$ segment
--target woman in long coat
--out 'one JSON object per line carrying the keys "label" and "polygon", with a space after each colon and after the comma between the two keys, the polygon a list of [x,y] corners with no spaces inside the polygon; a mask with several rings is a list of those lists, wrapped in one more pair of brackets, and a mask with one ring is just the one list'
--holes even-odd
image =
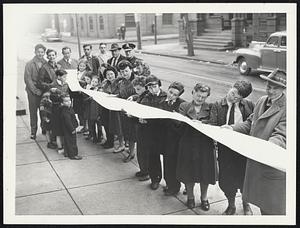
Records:
{"label": "woman in long coat", "polygon": [[[216,180],[216,159],[213,141],[208,137],[185,123],[182,130],[183,134],[179,142],[178,160],[176,173],[178,180],[184,183],[187,191],[187,206],[191,208],[195,207],[194,193],[193,191],[195,183],[200,183],[201,197],[201,208],[206,211],[209,210],[210,206],[207,197],[208,184],[215,184]],[[208,86],[198,83],[193,90],[193,102],[182,102],[179,108],[179,112],[185,116],[189,117],[191,119],[200,121],[205,124],[210,119],[210,113],[211,105],[205,102],[205,101],[210,94],[210,89]]]}

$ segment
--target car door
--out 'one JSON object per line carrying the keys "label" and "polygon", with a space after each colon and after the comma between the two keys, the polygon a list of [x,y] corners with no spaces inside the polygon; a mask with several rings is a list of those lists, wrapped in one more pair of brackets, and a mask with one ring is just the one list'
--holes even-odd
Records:
{"label": "car door", "polygon": [[277,51],[277,64],[278,68],[286,72],[286,50],[287,44],[286,37],[284,34],[282,37],[281,35],[280,43],[279,47]]}
{"label": "car door", "polygon": [[267,41],[263,48],[261,49],[261,53],[262,63],[261,68],[269,70],[271,70],[277,67],[277,51],[279,43],[279,36],[271,36]]}

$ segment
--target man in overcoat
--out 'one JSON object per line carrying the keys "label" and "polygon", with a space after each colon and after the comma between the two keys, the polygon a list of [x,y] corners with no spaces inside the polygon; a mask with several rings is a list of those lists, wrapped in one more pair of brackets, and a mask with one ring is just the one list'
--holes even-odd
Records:
{"label": "man in overcoat", "polygon": [[24,78],[24,79],[26,86],[26,90],[28,98],[29,108],[30,118],[31,134],[30,138],[33,139],[37,138],[36,137],[37,127],[37,111],[39,107],[41,98],[42,96],[42,92],[38,87],[37,89],[37,84],[39,72],[43,64],[47,62],[44,58],[45,53],[46,49],[42,44],[37,44],[35,47],[35,54],[34,58],[27,63],[25,67]]}
{"label": "man in overcoat", "polygon": [[122,55],[121,55],[120,51],[122,48],[116,43],[112,43],[111,46],[110,50],[112,54],[112,56],[107,62],[110,66],[115,67],[119,72],[118,65],[122,60],[126,60],[126,57]]}
{"label": "man in overcoat", "polygon": [[[210,120],[210,124],[220,126],[227,124],[229,125],[243,122],[253,113],[254,105],[251,101],[244,99],[249,96],[252,91],[252,86],[250,82],[246,81],[236,81],[224,98],[214,103],[211,109]],[[246,163],[246,157],[243,156],[233,151],[229,148],[222,144],[218,143],[218,153],[219,175],[219,185],[228,200],[228,207],[223,213],[223,215],[234,215],[236,211],[235,200],[237,190],[239,189],[242,194]],[[244,215],[253,215],[252,210],[247,202],[243,202]]]}
{"label": "man in overcoat", "polygon": [[[267,81],[266,91],[267,95],[260,98],[256,103],[253,114],[243,123],[233,125],[229,127],[236,131],[256,137],[270,142],[284,148],[286,147],[286,96],[284,92],[286,85],[286,73],[277,69],[267,76],[259,76],[263,79]],[[286,173],[251,159],[247,159],[244,184],[243,189],[243,200],[251,203],[259,207],[262,215],[286,215]],[[263,157],[263,147],[261,152]]]}

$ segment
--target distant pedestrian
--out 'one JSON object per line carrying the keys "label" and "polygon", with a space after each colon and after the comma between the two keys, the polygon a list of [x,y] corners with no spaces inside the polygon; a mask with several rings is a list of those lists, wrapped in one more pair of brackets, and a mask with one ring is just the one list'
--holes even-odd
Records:
{"label": "distant pedestrian", "polygon": [[71,48],[69,47],[63,47],[62,50],[63,58],[57,62],[57,65],[59,65],[59,68],[62,69],[68,70],[71,69],[77,69],[78,65],[78,61],[74,59],[71,58]]}
{"label": "distant pedestrian", "polygon": [[125,24],[122,24],[120,27],[120,31],[122,40],[125,40],[126,30]]}
{"label": "distant pedestrian", "polygon": [[107,62],[109,65],[117,69],[117,71],[119,71],[118,66],[119,62],[123,61],[121,60],[126,60],[126,57],[120,54],[122,53],[120,53],[121,47],[116,43],[112,43],[111,46],[110,50],[112,54],[112,58],[110,58]]}
{"label": "distant pedestrian", "polygon": [[37,44],[35,47],[35,54],[34,58],[27,63],[25,67],[24,78],[28,100],[29,106],[30,120],[31,134],[30,138],[32,139],[36,139],[37,128],[37,123],[38,119],[37,115],[37,111],[39,108],[41,97],[43,92],[40,87],[38,89],[38,84],[39,72],[41,68],[46,62],[44,58],[45,53],[46,49],[42,44]]}
{"label": "distant pedestrian", "polygon": [[[221,126],[225,124],[230,124],[240,123],[246,120],[253,112],[254,106],[253,102],[245,99],[252,91],[252,86],[250,82],[246,81],[237,81],[229,90],[224,98],[212,105],[209,123],[214,125]],[[235,201],[237,190],[240,189],[240,192],[243,193],[243,186],[247,158],[233,151],[229,148],[219,142],[217,145],[218,149],[219,179],[219,186],[224,193],[228,201],[228,206],[222,215],[234,215],[236,211]],[[252,215],[253,213],[248,202],[243,201],[243,209],[245,215]]]}
{"label": "distant pedestrian", "polygon": [[[261,75],[261,78],[267,81],[266,88],[267,95],[260,98],[255,105],[253,114],[249,116],[247,120],[242,123],[236,123],[230,126],[226,125],[225,127],[241,133],[246,134],[268,141],[281,147],[286,149],[286,96],[284,92],[286,85],[286,73],[277,69],[267,76]],[[286,215],[286,173],[269,166],[248,158],[247,161],[245,175],[245,179],[243,187],[243,201],[249,202],[259,207],[262,215]],[[261,156],[264,156],[264,152],[262,148]]]}
{"label": "distant pedestrian", "polygon": [[76,133],[76,128],[78,127],[78,123],[76,118],[75,113],[71,106],[71,100],[69,96],[68,95],[64,95],[63,97],[62,95],[62,107],[61,111],[62,127],[64,135],[64,156],[69,158],[73,160],[80,160],[83,158],[80,156],[78,156],[78,151]]}

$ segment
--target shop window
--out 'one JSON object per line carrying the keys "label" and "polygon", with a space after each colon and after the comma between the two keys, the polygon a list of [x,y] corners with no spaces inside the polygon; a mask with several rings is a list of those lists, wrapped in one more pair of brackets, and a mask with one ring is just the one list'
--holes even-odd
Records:
{"label": "shop window", "polygon": [[162,14],[162,24],[165,25],[172,25],[173,23],[173,14],[171,13],[166,13]]}
{"label": "shop window", "polygon": [[99,16],[99,24],[100,30],[104,30],[104,21],[103,16]]}
{"label": "shop window", "polygon": [[136,26],[135,21],[134,14],[132,13],[130,14],[125,14],[125,27],[134,27]]}

